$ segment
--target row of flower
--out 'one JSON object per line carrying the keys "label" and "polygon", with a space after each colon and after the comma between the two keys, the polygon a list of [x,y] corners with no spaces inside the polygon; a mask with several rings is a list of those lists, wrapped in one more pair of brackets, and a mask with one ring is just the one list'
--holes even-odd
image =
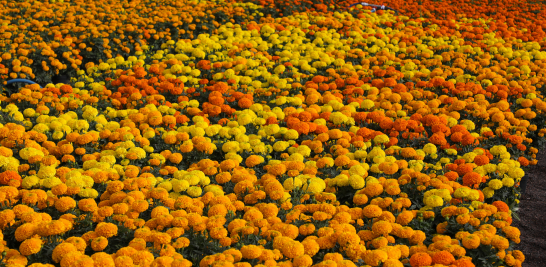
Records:
{"label": "row of flower", "polygon": [[[498,37],[494,29],[477,33],[489,24],[488,19],[449,21],[452,28],[471,27],[481,38],[463,31],[450,32],[427,19],[412,19],[389,12],[370,13],[359,6],[344,13],[327,9],[281,17],[248,17],[273,11],[265,4],[199,3],[192,14],[215,14],[222,7],[225,20],[208,33],[174,36],[160,32],[155,39],[140,38],[139,50],[112,49],[119,55],[103,58],[97,54],[83,55],[72,69],[70,84],[30,85],[0,97],[0,202],[0,225],[3,241],[2,265],[107,266],[430,266],[520,266],[526,257],[517,248],[520,232],[512,224],[526,167],[537,163],[536,155],[543,142],[546,104],[543,100],[546,54],[539,43]],[[60,29],[58,40],[66,48],[66,60],[86,49],[85,42],[74,43],[73,34],[93,34],[106,39],[130,30],[106,26],[128,21],[148,27],[148,21],[176,21],[176,14],[197,3],[170,0],[153,7],[149,2],[109,3],[66,1],[58,3],[5,3],[13,19],[46,18]],[[3,66],[11,78],[25,78],[20,73],[45,73],[29,57],[37,52],[20,47],[37,36],[29,31],[28,36],[4,32]],[[192,21],[183,21],[164,32],[182,31]],[[206,20],[195,19],[196,27],[209,27]],[[59,51],[48,54],[54,60]],[[16,27],[8,24],[2,31]]]}
{"label": "row of flower", "polygon": [[[243,1],[249,3],[233,3],[229,1],[212,1],[208,2],[164,0],[160,2],[147,0],[137,0],[126,3],[113,3],[103,6],[92,1],[57,1],[6,2],[2,4],[0,24],[0,53],[0,83],[4,85],[8,79],[29,78],[43,85],[63,76],[75,77],[78,70],[87,70],[87,64],[104,62],[119,55],[126,58],[132,55],[139,55],[151,47],[154,52],[160,50],[165,40],[192,39],[202,33],[217,34],[220,26],[228,22],[245,25],[250,31],[256,23],[270,22],[271,17],[314,11],[326,12],[325,16],[332,17],[332,11],[348,11],[356,17],[363,15],[346,8],[356,1],[343,1],[336,3],[330,0],[322,2],[301,1]],[[461,1],[369,1],[373,4],[384,4],[397,10],[406,17],[399,17],[404,21],[424,17],[427,22],[421,26],[424,31],[435,31],[437,35],[464,37],[466,45],[481,46],[472,40],[484,40],[487,34],[506,39],[512,38],[536,43],[531,45],[544,47],[546,41],[544,31],[543,5],[526,1],[497,1],[493,6],[488,2],[474,2],[461,4]],[[358,23],[342,22],[323,26],[345,32],[362,29]],[[390,27],[399,21],[386,22],[382,27]],[[191,4],[191,11],[180,7]]]}

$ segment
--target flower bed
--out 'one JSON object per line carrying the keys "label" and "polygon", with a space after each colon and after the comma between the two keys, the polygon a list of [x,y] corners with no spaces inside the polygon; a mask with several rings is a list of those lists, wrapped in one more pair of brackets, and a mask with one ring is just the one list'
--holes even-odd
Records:
{"label": "flower bed", "polygon": [[[527,166],[536,164],[537,147],[544,145],[546,51],[539,26],[529,26],[536,34],[520,27],[515,39],[495,17],[470,18],[489,10],[476,9],[454,21],[451,16],[428,18],[438,4],[427,4],[422,19],[403,15],[418,9],[409,2],[395,6],[402,14],[381,10],[373,13],[360,6],[345,9],[350,3],[271,2],[241,3],[222,1],[59,1],[1,2],[0,121],[0,222],[3,265],[12,266],[256,266],[520,266],[526,257],[517,248],[521,231],[511,226],[520,197],[520,184]],[[17,88],[3,85],[12,78],[30,78],[40,83]],[[71,77],[69,84],[47,84],[62,74]],[[287,10],[285,3],[298,6]]]}

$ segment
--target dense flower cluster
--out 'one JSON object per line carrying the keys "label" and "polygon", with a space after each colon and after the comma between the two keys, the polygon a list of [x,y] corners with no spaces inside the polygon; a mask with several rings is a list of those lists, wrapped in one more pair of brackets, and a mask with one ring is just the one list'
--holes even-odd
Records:
{"label": "dense flower cluster", "polygon": [[[359,6],[346,10],[344,5],[317,4],[307,12],[275,17],[268,2],[258,3],[159,1],[106,2],[54,0],[0,3],[7,21],[0,29],[1,45],[0,80],[47,75],[48,62],[35,60],[46,55],[57,74],[73,65],[70,84],[28,85],[10,94],[0,94],[0,218],[2,262],[10,266],[313,266],[450,266],[520,266],[526,257],[517,249],[521,232],[511,225],[526,167],[536,164],[537,147],[544,145],[546,55],[540,42],[511,38],[493,27],[490,19],[463,17],[458,21],[409,17],[381,11],[373,13]],[[92,50],[102,46],[103,58]],[[19,26],[9,24],[20,19]],[[47,27],[45,34],[35,34]]]}

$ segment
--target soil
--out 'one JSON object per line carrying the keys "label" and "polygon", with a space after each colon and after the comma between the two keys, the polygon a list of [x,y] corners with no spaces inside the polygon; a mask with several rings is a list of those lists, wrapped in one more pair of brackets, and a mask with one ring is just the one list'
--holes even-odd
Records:
{"label": "soil", "polygon": [[537,156],[538,164],[532,167],[527,171],[528,179],[525,192],[522,196],[518,213],[520,220],[514,219],[513,226],[517,227],[521,231],[520,242],[518,249],[522,251],[526,258],[522,265],[524,267],[542,267],[546,266],[546,182],[543,180],[546,175],[546,149],[542,148]]}

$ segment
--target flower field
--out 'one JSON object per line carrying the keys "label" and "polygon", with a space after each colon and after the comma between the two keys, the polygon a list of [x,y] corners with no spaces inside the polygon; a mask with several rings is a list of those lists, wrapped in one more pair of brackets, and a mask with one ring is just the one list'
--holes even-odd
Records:
{"label": "flower field", "polygon": [[[134,0],[130,1],[62,0],[1,0],[0,11],[0,266],[173,266],[234,266],[333,267],[340,266],[433,267],[521,267],[526,257],[518,248],[520,230],[513,226],[521,194],[520,184],[528,167],[537,164],[536,155],[545,143],[546,100],[546,5],[539,1],[374,1],[397,10],[372,12],[354,1],[263,0],[239,1]],[[30,79],[38,84],[7,84],[11,79]],[[64,76],[70,79],[64,83],[54,83]]]}

